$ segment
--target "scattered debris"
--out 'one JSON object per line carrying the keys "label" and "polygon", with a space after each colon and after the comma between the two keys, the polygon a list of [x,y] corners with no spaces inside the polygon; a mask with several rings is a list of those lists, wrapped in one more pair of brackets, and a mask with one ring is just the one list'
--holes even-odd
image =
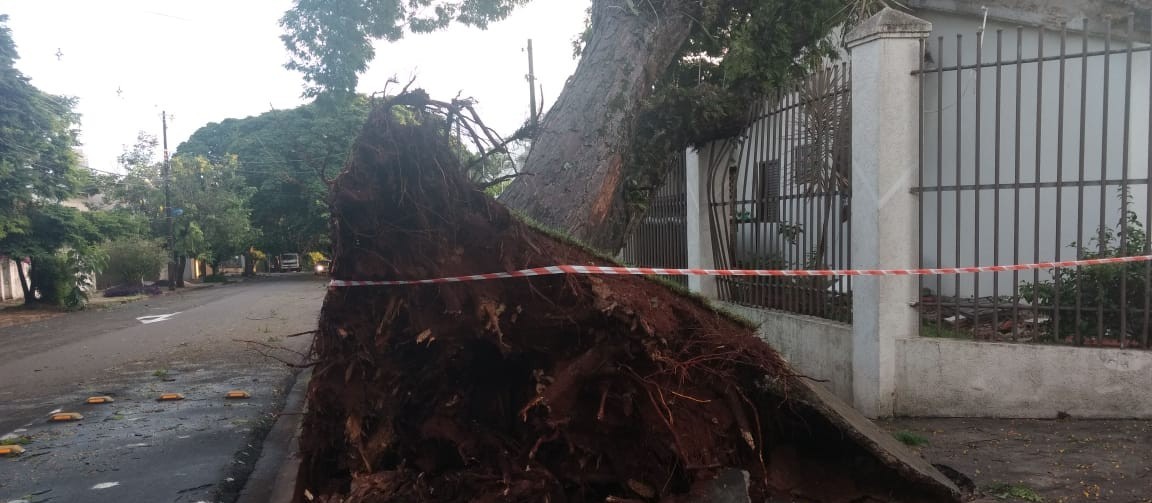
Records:
{"label": "scattered debris", "polygon": [[20,445],[0,445],[0,457],[12,457],[17,456],[24,453],[25,449]]}

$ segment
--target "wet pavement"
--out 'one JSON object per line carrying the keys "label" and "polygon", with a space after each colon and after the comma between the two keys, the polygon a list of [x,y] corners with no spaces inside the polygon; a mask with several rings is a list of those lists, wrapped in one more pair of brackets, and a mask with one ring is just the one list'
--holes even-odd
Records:
{"label": "wet pavement", "polygon": [[[233,501],[259,456],[263,437],[277,417],[297,370],[261,353],[272,353],[277,359],[298,362],[309,341],[307,336],[287,338],[281,336],[314,328],[324,286],[306,278],[225,287],[127,309],[111,317],[68,316],[21,327],[15,335],[0,329],[0,352],[6,342],[19,359],[0,361],[0,435],[23,445],[27,452],[15,458],[0,458],[0,502],[202,502]],[[135,319],[153,312],[182,313],[162,322],[144,324]],[[85,417],[76,422],[49,422],[51,413],[78,412]],[[111,395],[112,404],[85,405],[86,397]],[[238,389],[250,392],[251,399],[227,400],[226,392]],[[156,401],[162,393],[183,393],[184,400],[167,402]],[[72,333],[62,341],[56,333]],[[260,342],[256,346],[236,340]]]}

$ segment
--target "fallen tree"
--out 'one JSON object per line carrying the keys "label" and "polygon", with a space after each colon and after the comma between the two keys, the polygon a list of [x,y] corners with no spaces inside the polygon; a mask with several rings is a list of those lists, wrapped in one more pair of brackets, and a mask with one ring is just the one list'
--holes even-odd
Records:
{"label": "fallen tree", "polygon": [[[302,462],[296,490],[297,501],[356,502],[458,502],[706,501],[709,482],[731,468],[746,472],[754,501],[951,501],[959,499],[955,487],[919,458],[908,454],[886,434],[795,372],[742,322],[693,297],[647,278],[626,276],[551,276],[533,278],[417,286],[335,288],[326,297],[314,346],[314,368],[301,442]],[[423,279],[555,265],[612,263],[587,249],[523,221],[469,182],[457,149],[450,147],[452,122],[462,120],[459,103],[437,106],[421,93],[409,93],[374,109],[332,191],[334,278],[352,280]],[[483,126],[472,122],[464,129],[482,132]]]}

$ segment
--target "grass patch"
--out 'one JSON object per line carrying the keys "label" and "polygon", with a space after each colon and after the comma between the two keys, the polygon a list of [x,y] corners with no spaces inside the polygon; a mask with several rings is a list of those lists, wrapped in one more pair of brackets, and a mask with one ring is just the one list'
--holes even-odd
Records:
{"label": "grass patch", "polygon": [[160,378],[165,378],[169,375],[169,371],[166,369],[159,369],[155,371],[151,374],[155,377]]}
{"label": "grass patch", "polygon": [[30,444],[33,440],[31,437],[23,435],[15,435],[17,436],[6,437],[0,440],[0,444],[5,445],[26,445]]}
{"label": "grass patch", "polygon": [[895,438],[902,443],[908,446],[915,447],[923,446],[929,444],[928,438],[912,432],[906,431],[900,431],[893,434],[894,438]]}
{"label": "grass patch", "polygon": [[230,281],[227,277],[222,274],[214,274],[202,278],[202,283],[229,283]]}
{"label": "grass patch", "polygon": [[985,495],[993,497],[1003,500],[1018,500],[1038,503],[1043,502],[1043,498],[1032,488],[1022,485],[1015,485],[1003,483],[995,483],[985,488]]}

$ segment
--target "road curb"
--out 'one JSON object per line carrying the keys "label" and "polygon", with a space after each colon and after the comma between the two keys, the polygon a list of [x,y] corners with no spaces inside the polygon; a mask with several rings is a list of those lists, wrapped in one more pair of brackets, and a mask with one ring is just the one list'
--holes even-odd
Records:
{"label": "road curb", "polygon": [[236,503],[291,503],[300,461],[299,457],[298,438],[302,422],[308,385],[312,374],[311,367],[300,372],[287,395],[284,407],[265,439],[260,457],[237,499]]}

